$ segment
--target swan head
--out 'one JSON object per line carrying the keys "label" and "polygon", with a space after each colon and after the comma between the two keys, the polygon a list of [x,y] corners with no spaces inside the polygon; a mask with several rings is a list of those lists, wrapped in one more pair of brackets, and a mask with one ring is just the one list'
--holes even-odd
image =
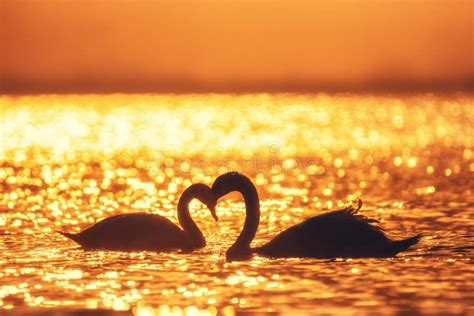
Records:
{"label": "swan head", "polygon": [[252,185],[251,180],[247,177],[235,171],[231,172],[228,172],[217,177],[212,186],[212,191],[214,195],[217,200],[221,197],[233,191],[242,191],[246,186]]}
{"label": "swan head", "polygon": [[219,220],[216,213],[216,209],[217,199],[210,188],[206,185],[204,184],[198,183],[192,185],[187,189],[193,197],[197,198],[201,203],[205,204],[210,211],[215,221]]}

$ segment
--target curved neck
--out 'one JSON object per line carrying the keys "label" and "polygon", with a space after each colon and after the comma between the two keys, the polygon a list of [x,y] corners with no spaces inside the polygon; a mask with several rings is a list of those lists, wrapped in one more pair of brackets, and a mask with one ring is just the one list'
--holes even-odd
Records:
{"label": "curved neck", "polygon": [[184,232],[188,237],[191,244],[195,247],[204,247],[206,243],[205,239],[202,233],[191,217],[189,211],[189,204],[194,197],[191,193],[185,191],[181,196],[178,203],[178,211],[177,209],[178,216],[178,220]]}
{"label": "curved neck", "polygon": [[260,216],[259,199],[258,194],[254,185],[249,181],[249,183],[244,183],[242,184],[234,190],[240,192],[244,198],[246,210],[246,216],[243,229],[237,239],[231,247],[235,250],[250,250],[250,245],[256,234],[259,224]]}

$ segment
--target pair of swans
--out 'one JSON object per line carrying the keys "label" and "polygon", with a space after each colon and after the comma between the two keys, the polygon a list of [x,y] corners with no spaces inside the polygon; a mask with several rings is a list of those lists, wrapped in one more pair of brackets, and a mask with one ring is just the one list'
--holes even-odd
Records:
{"label": "pair of swans", "polygon": [[230,261],[248,259],[255,253],[263,256],[277,258],[299,257],[320,258],[346,258],[391,257],[417,243],[422,235],[395,241],[388,238],[380,228],[372,223],[377,222],[357,213],[362,205],[360,199],[358,208],[349,207],[344,209],[325,213],[311,218],[289,228],[261,247],[253,248],[250,245],[258,229],[260,216],[259,199],[257,190],[249,178],[235,171],[218,176],[211,188],[203,184],[194,184],[184,191],[178,202],[178,219],[183,230],[165,218],[156,214],[138,213],[125,214],[109,217],[78,234],[60,233],[80,244],[84,249],[100,249],[134,251],[141,250],[163,251],[177,249],[190,251],[206,246],[205,238],[190,216],[188,206],[192,199],[196,198],[206,205],[216,221],[215,206],[219,198],[233,191],[240,192],[244,198],[246,209],[246,217],[243,229],[235,242],[226,252],[226,258]]}

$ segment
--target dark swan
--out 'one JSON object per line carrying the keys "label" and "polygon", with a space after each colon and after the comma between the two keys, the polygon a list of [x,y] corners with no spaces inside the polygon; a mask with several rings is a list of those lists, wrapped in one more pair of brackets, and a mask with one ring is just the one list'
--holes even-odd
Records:
{"label": "dark swan", "polygon": [[218,220],[215,211],[216,200],[209,187],[203,184],[193,184],[184,191],[181,196],[178,203],[178,219],[182,229],[163,216],[141,212],[116,215],[105,219],[77,234],[58,232],[71,239],[80,245],[85,249],[96,249],[126,251],[139,251],[143,250],[160,251],[179,249],[186,251],[191,251],[195,249],[204,247],[206,243],[205,238],[193,220],[190,215],[188,206],[192,199],[196,198],[206,205],[209,209],[214,219]]}
{"label": "dark swan", "polygon": [[322,258],[346,258],[393,257],[398,253],[407,249],[419,241],[421,235],[416,236],[402,240],[394,241],[387,237],[380,228],[372,224],[376,220],[371,220],[357,213],[363,203],[359,200],[358,208],[349,207],[344,209],[325,213],[311,218],[291,227],[277,235],[273,240],[260,247],[254,248],[249,247],[254,238],[259,224],[260,211],[258,194],[255,187],[249,178],[236,172],[231,172],[219,176],[213,184],[212,189],[216,199],[232,191],[239,191],[244,197],[246,209],[246,217],[243,229],[235,243],[230,247],[226,253],[227,260],[242,260],[251,257],[253,252],[268,257],[278,258],[299,257]]}

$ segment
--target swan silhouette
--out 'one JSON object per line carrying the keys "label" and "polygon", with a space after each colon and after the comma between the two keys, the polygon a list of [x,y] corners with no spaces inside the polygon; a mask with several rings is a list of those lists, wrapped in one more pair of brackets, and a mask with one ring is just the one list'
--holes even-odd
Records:
{"label": "swan silhouette", "polygon": [[189,204],[192,199],[196,198],[206,205],[209,209],[214,219],[218,220],[215,211],[216,200],[209,187],[200,183],[189,186],[182,194],[178,203],[178,219],[182,229],[163,216],[141,212],[116,215],[105,219],[79,233],[75,234],[63,232],[59,233],[81,245],[85,249],[95,249],[129,251],[139,251],[143,250],[160,251],[179,249],[186,251],[191,251],[195,249],[204,247],[206,243],[204,236],[190,216],[189,209]]}
{"label": "swan silhouette", "polygon": [[289,228],[261,247],[251,248],[250,245],[258,229],[260,213],[258,192],[249,178],[236,172],[231,172],[219,176],[211,187],[216,199],[230,192],[237,191],[243,195],[246,208],[246,216],[243,229],[235,242],[226,252],[226,257],[228,261],[249,259],[255,253],[268,257],[279,258],[299,257],[322,258],[344,258],[393,257],[398,253],[407,249],[419,241],[421,235],[401,240],[394,241],[387,237],[380,228],[372,224],[375,221],[357,213],[363,204],[360,199],[358,209],[351,207],[340,210],[328,212],[311,218]]}

